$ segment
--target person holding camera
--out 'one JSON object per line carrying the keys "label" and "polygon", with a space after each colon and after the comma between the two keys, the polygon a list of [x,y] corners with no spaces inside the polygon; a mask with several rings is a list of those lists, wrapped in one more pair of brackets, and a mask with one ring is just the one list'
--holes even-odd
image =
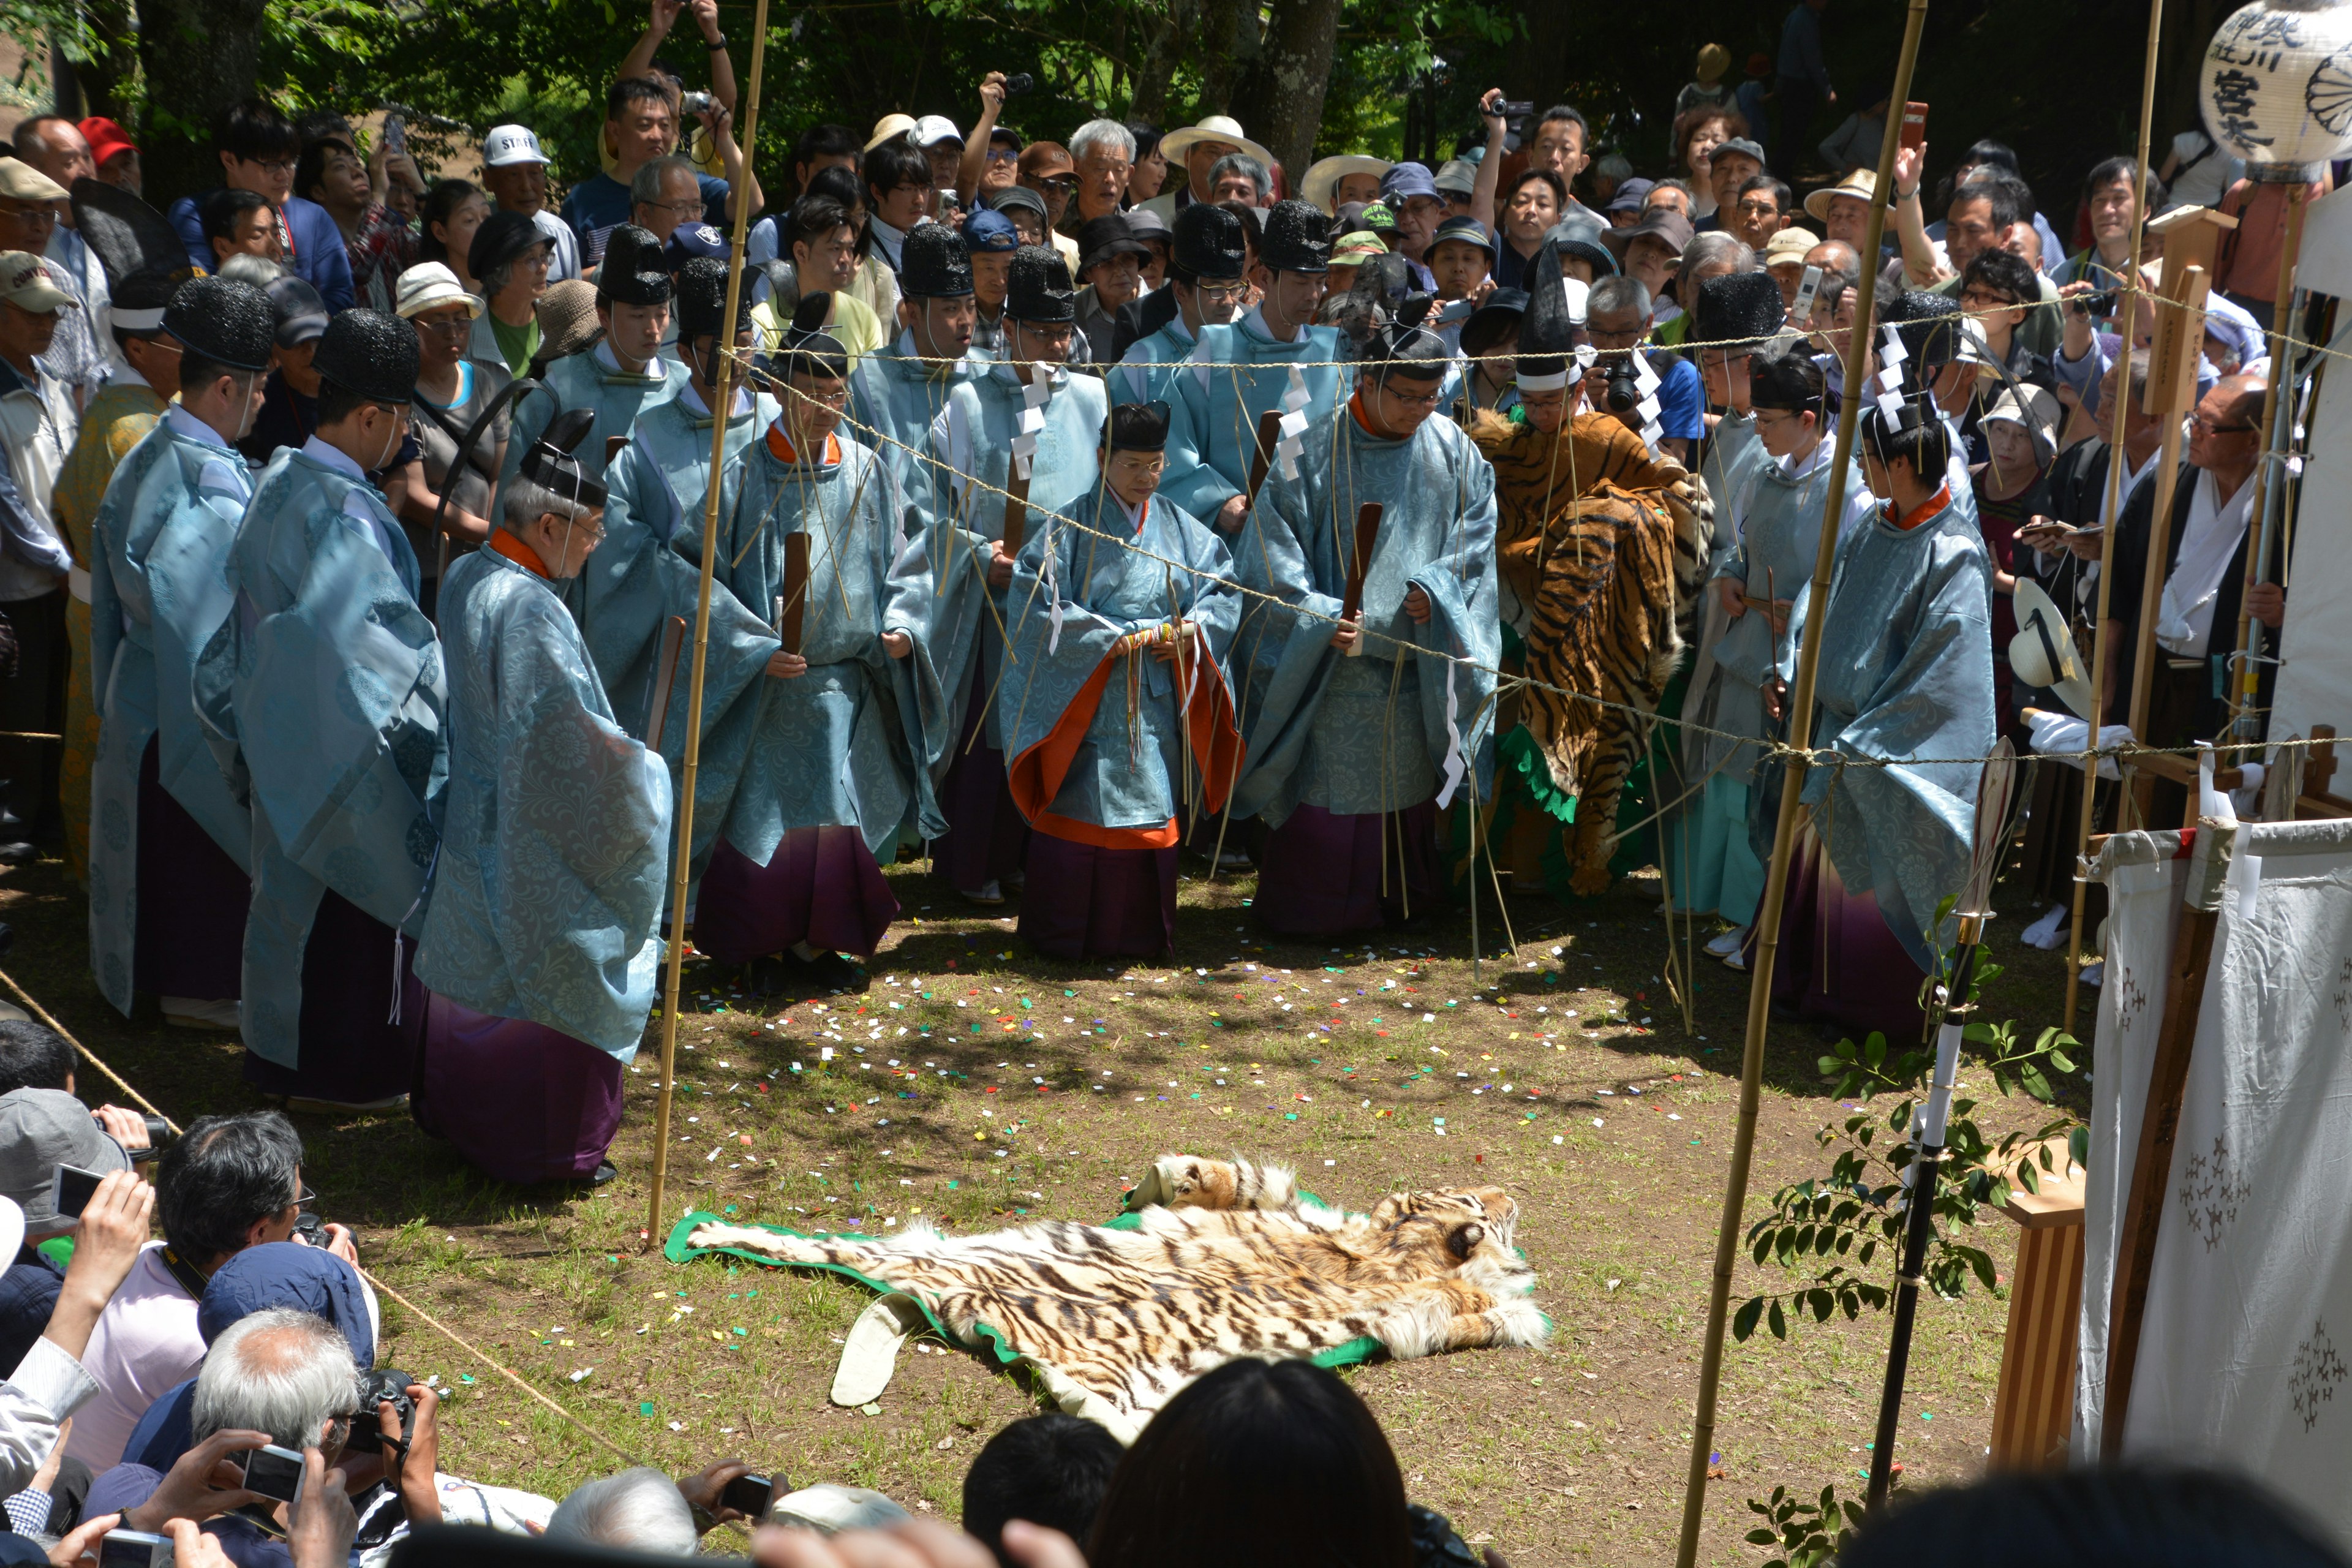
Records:
{"label": "person holding camera", "polygon": [[1600,374],[1584,380],[1589,403],[1598,390],[1601,405],[1639,433],[1645,424],[1635,355],[1643,356],[1656,377],[1656,450],[1688,467],[1704,429],[1705,395],[1697,368],[1680,355],[1643,346],[1654,308],[1648,290],[1636,278],[1612,276],[1591,286],[1587,306],[1590,340],[1601,355],[1595,368]]}
{"label": "person holding camera", "polygon": [[157,1164],[156,1187],[164,1241],[145,1247],[96,1326],[85,1361],[100,1392],[76,1422],[67,1452],[98,1472],[117,1464],[137,1423],[165,1391],[193,1376],[206,1354],[197,1306],[210,1278],[236,1254],[261,1243],[299,1239],[331,1253],[356,1272],[359,1259],[351,1232],[341,1225],[322,1226],[302,1207],[313,1198],[301,1181],[302,1143],[291,1123],[276,1110],[201,1119],[188,1128]]}

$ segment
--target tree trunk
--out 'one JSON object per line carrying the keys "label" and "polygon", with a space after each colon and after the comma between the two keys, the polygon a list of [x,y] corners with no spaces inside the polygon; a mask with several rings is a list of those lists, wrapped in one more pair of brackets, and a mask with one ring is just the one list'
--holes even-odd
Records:
{"label": "tree trunk", "polygon": [[1205,0],[1201,16],[1198,68],[1202,81],[1195,119],[1214,114],[1230,114],[1258,48],[1257,15],[1255,0]]}
{"label": "tree trunk", "polygon": [[1256,120],[1246,127],[1276,154],[1293,190],[1313,159],[1328,83],[1332,68],[1342,0],[1277,0],[1267,26],[1247,98]]}
{"label": "tree trunk", "polygon": [[1162,17],[1139,13],[1135,20],[1141,32],[1135,49],[1135,82],[1129,117],[1171,129],[1169,91],[1181,56],[1182,40],[1196,24],[1198,8],[1192,0],[1174,0]]}
{"label": "tree trunk", "polygon": [[211,146],[210,129],[215,115],[226,106],[254,95],[265,0],[138,0],[141,26],[139,50],[147,92],[147,112],[139,140],[146,199],[159,208],[179,197],[219,185],[222,173]]}
{"label": "tree trunk", "polygon": [[136,99],[134,77],[139,65],[131,6],[127,0],[93,0],[85,5],[93,51],[89,58],[75,60],[75,71],[83,91],[86,113],[126,121]]}

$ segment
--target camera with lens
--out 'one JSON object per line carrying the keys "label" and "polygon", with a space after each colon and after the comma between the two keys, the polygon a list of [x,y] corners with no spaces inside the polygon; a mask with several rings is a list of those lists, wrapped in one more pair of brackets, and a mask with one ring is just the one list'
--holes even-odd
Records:
{"label": "camera with lens", "polygon": [[1632,351],[1620,351],[1603,354],[1606,403],[1611,411],[1622,414],[1633,410],[1642,400]]}
{"label": "camera with lens", "polygon": [[711,93],[705,91],[688,91],[681,94],[679,112],[682,119],[692,119],[709,112],[718,107],[717,101]]}
{"label": "camera with lens", "polygon": [[999,85],[1005,97],[1022,96],[1034,89],[1035,80],[1033,74],[1024,72],[1007,75]]}
{"label": "camera with lens", "polygon": [[404,1441],[414,1437],[415,1405],[405,1391],[413,1380],[404,1373],[387,1367],[361,1370],[357,1378],[359,1412],[352,1419],[345,1446],[346,1451],[381,1453],[385,1442],[381,1429],[379,1404],[392,1404]]}

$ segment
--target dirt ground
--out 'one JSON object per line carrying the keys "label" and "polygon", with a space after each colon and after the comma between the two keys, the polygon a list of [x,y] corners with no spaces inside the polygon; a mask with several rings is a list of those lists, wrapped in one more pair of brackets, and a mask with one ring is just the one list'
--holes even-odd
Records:
{"label": "dirt ground", "polygon": [[[970,1233],[1031,1216],[1107,1218],[1152,1157],[1175,1151],[1288,1162],[1323,1199],[1361,1207],[1392,1188],[1497,1182],[1512,1191],[1554,1335],[1545,1347],[1369,1364],[1348,1372],[1394,1443],[1412,1495],[1517,1564],[1669,1561],[1677,1528],[1720,1187],[1732,1139],[1745,979],[1702,959],[1689,1031],[1668,989],[1655,876],[1570,910],[1538,896],[1510,900],[1508,939],[1487,899],[1476,980],[1464,914],[1344,950],[1268,941],[1247,914],[1250,880],[1186,881],[1174,963],[1076,968],[1038,960],[1013,934],[908,864],[890,873],[905,910],[861,994],[760,999],[711,963],[688,961],[666,1218],[699,1207],[752,1222],[885,1233],[919,1215]],[[954,1518],[967,1459],[1000,1425],[1043,1404],[1018,1381],[940,1345],[907,1355],[875,1415],[826,1403],[840,1337],[869,1297],[854,1282],[703,1261],[677,1268],[646,1249],[656,1056],[633,1068],[611,1185],[517,1189],[484,1180],[405,1118],[299,1119],[322,1213],[356,1227],[368,1267],[475,1348],[470,1352],[389,1300],[382,1361],[450,1387],[442,1463],[448,1472],[554,1495],[621,1462],[493,1372],[509,1365],[629,1458],[680,1472],[733,1454],[808,1481],[868,1485],[940,1518]],[[1702,1562],[1755,1563],[1745,1498],[1862,1484],[1888,1324],[1872,1313],[1729,1349]],[[16,932],[6,971],[175,1121],[261,1103],[238,1078],[236,1044],[113,1014],[88,978],[84,904],[60,861],[0,875],[0,915]],[[2007,1306],[1982,1295],[1923,1307],[1899,1453],[1910,1486],[1969,1479],[1985,1454]],[[1832,1035],[1777,1020],[1771,1033],[1749,1217],[1779,1185],[1827,1171],[1813,1132],[1843,1113],[1814,1065]],[[2058,1020],[2058,958],[2018,949],[2015,917],[1995,923],[1993,954],[2008,965],[1989,1008],[2033,1028]],[[1980,1119],[1998,1133],[2041,1119],[1979,1082]],[[2006,1276],[2015,1237],[1997,1215],[1982,1237]],[[1741,1259],[1734,1301],[1784,1278]]]}

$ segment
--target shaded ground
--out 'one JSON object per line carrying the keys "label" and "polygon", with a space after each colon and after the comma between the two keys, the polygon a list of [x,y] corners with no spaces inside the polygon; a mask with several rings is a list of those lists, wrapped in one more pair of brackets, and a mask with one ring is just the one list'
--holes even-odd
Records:
{"label": "shaded ground", "polygon": [[[712,963],[689,962],[666,1220],[697,1206],[795,1227],[887,1231],[919,1215],[971,1232],[1030,1215],[1101,1218],[1154,1155],[1184,1151],[1288,1161],[1323,1198],[1360,1207],[1391,1188],[1500,1182],[1521,1202],[1520,1237],[1557,1331],[1548,1347],[1363,1366],[1348,1373],[1390,1432],[1414,1495],[1519,1563],[1664,1561],[1675,1541],[1724,1157],[1730,1146],[1745,979],[1702,960],[1691,1031],[1667,992],[1654,876],[1570,911],[1539,897],[1510,900],[1517,951],[1505,948],[1491,898],[1480,920],[1488,954],[1475,985],[1465,917],[1347,952],[1264,941],[1245,911],[1249,881],[1186,882],[1176,964],[1076,970],[1041,961],[909,864],[890,873],[906,910],[863,994],[763,1004]],[[906,1356],[877,1416],[826,1405],[839,1337],[868,1299],[853,1282],[702,1262],[679,1268],[646,1251],[655,1076],[651,1052],[628,1079],[628,1119],[611,1157],[625,1173],[608,1188],[515,1189],[483,1180],[404,1118],[299,1119],[322,1211],[358,1228],[363,1258],[385,1280],[632,1456],[678,1472],[734,1454],[807,1480],[855,1482],[952,1518],[967,1458],[1003,1422],[1040,1406],[1020,1383],[947,1349]],[[1872,1314],[1729,1351],[1704,1562],[1755,1562],[1744,1498],[1860,1483],[1887,1327]],[[83,901],[57,860],[0,876],[0,914],[18,934],[7,971],[175,1120],[254,1106],[231,1044],[115,1016],[88,980]],[[384,1360],[453,1386],[442,1464],[453,1472],[556,1495],[617,1462],[410,1312],[387,1300]],[[1900,1453],[1911,1485],[1973,1476],[1986,1447],[2006,1305],[1981,1296],[1924,1308]],[[1811,1134],[1841,1111],[1818,1075],[1819,1029],[1774,1025],[1749,1215],[1776,1187],[1827,1170]],[[1994,955],[2010,965],[1990,1010],[2034,1026],[2057,1020],[2056,959],[2016,948],[2017,917],[1995,924]],[[1996,1131],[2039,1120],[1977,1086]],[[1780,1280],[1742,1260],[1734,1300]],[[2014,1239],[1997,1217],[1985,1239],[2005,1273]]]}

